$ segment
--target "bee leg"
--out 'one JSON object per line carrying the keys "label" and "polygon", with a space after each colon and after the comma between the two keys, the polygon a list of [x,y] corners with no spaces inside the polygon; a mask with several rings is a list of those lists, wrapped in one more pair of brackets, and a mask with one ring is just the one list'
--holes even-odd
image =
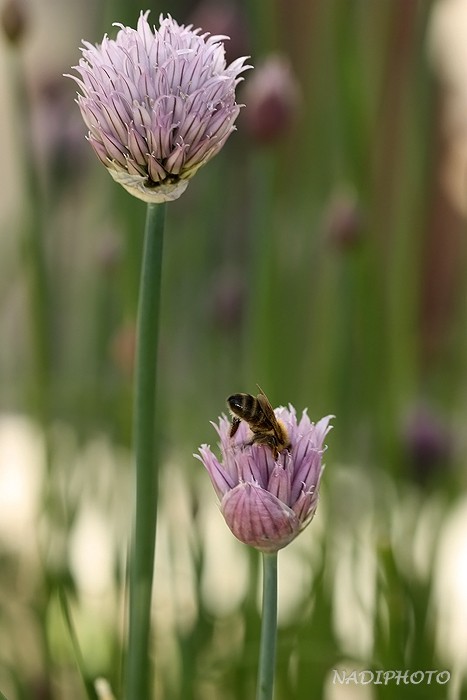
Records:
{"label": "bee leg", "polygon": [[250,444],[260,444],[269,447],[272,452],[274,459],[277,460],[279,453],[277,447],[277,443],[274,435],[270,435],[266,434],[267,435],[254,436]]}
{"label": "bee leg", "polygon": [[230,431],[229,435],[231,438],[235,435],[237,431],[241,421],[238,417],[234,416],[232,419],[232,422]]}

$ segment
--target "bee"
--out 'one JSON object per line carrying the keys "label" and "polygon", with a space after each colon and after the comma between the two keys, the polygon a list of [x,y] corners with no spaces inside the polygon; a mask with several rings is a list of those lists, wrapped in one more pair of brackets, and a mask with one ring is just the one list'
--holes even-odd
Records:
{"label": "bee", "polygon": [[235,435],[242,420],[247,422],[254,436],[248,444],[260,444],[268,446],[272,451],[275,460],[283,450],[290,448],[290,440],[284,423],[276,418],[274,411],[267,397],[258,385],[260,393],[255,397],[249,394],[242,393],[231,395],[226,401],[232,415],[232,423],[230,431],[230,438]]}

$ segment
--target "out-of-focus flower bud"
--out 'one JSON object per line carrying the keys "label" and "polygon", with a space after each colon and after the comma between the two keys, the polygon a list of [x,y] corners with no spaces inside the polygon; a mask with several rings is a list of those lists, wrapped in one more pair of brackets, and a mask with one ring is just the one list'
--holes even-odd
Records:
{"label": "out-of-focus flower bud", "polygon": [[340,191],[332,195],[325,211],[323,226],[325,238],[330,244],[338,249],[346,249],[353,248],[361,239],[364,222],[364,219],[356,194],[349,189]]}
{"label": "out-of-focus flower bud", "polygon": [[297,116],[301,100],[301,90],[293,71],[289,60],[285,56],[278,54],[271,54],[257,68],[254,74],[247,83],[242,95],[247,105],[243,111],[242,119],[251,137],[261,144],[270,144],[287,135],[290,131]]}
{"label": "out-of-focus flower bud", "polygon": [[27,9],[24,0],[6,0],[3,5],[0,15],[3,31],[8,40],[13,44],[19,44],[24,37],[29,27],[29,19]]}
{"label": "out-of-focus flower bud", "polygon": [[210,298],[210,310],[213,321],[219,327],[225,330],[236,328],[241,322],[245,305],[245,291],[244,278],[236,268],[228,268],[221,270],[214,280],[209,298]]}
{"label": "out-of-focus flower bud", "polygon": [[54,75],[43,75],[35,82],[31,96],[33,102],[32,107],[34,112],[33,133],[35,147],[39,157],[45,164],[45,169],[49,172],[53,182],[53,186],[62,187],[76,181],[82,173],[87,159],[88,154],[83,147],[82,122],[71,99],[71,91],[65,81]]}
{"label": "out-of-focus flower bud", "polygon": [[134,370],[136,350],[136,329],[134,323],[128,323],[123,325],[118,329],[111,342],[111,346],[110,350],[113,361],[115,365],[124,377],[128,379],[132,378]]}
{"label": "out-of-focus flower bud", "polygon": [[122,243],[120,238],[116,232],[109,231],[100,238],[96,252],[97,260],[103,272],[110,274],[117,268],[121,261],[122,257]]}
{"label": "out-of-focus flower bud", "polygon": [[409,464],[417,481],[424,484],[438,471],[442,471],[449,467],[452,455],[452,437],[448,428],[438,414],[426,405],[419,405],[411,410],[405,421],[403,429],[403,439],[406,453]]}
{"label": "out-of-focus flower bud", "polygon": [[230,0],[204,0],[197,7],[190,17],[190,22],[196,27],[203,27],[203,30],[208,32],[213,35],[225,36],[231,39],[224,44],[227,64],[231,62],[239,55],[245,55],[250,53],[247,27],[245,19],[240,10],[239,6]]}

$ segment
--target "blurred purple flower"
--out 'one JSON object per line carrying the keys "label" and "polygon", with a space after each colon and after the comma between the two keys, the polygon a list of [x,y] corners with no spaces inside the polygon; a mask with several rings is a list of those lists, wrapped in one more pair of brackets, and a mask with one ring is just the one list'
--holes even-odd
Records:
{"label": "blurred purple flower", "polygon": [[329,415],[313,425],[305,410],[298,422],[295,409],[290,405],[288,409],[283,407],[275,408],[275,415],[287,428],[291,444],[291,448],[280,453],[276,462],[269,447],[257,444],[249,444],[252,434],[247,424],[242,421],[234,437],[230,438],[230,422],[224,415],[220,417],[218,425],[212,422],[220,438],[221,461],[218,460],[208,445],[202,445],[196,458],[201,460],[208,471],[214,488],[220,500],[221,511],[231,531],[239,540],[264,552],[274,552],[284,547],[296,537],[312,519],[317,507],[320,478],[323,470],[322,459],[324,438],[331,428]]}
{"label": "blurred purple flower", "polygon": [[329,243],[339,250],[349,250],[357,246],[361,241],[365,223],[364,213],[356,193],[349,188],[341,188],[332,194],[325,210],[323,222],[324,235]]}
{"label": "blurred purple flower", "polygon": [[301,88],[287,57],[280,54],[269,54],[258,67],[242,93],[247,106],[243,114],[243,121],[251,137],[261,145],[274,143],[289,133],[298,113],[302,98]]}
{"label": "blurred purple flower", "polygon": [[79,65],[74,67],[81,77],[71,76],[81,89],[77,102],[89,131],[88,138],[95,152],[115,180],[132,194],[145,201],[156,203],[177,199],[185,190],[191,177],[221,149],[234,127],[240,107],[235,100],[235,89],[240,80],[239,75],[250,66],[244,66],[245,57],[239,58],[227,67],[222,39],[229,37],[200,34],[201,30],[179,24],[169,16],[165,18],[161,15],[159,29],[151,28],[147,20],[149,11],[140,14],[136,30],[122,25],[114,41],[105,36],[97,47],[85,41]]}
{"label": "blurred purple flower", "polygon": [[250,43],[248,39],[248,28],[244,11],[240,5],[234,0],[201,0],[189,17],[189,21],[195,26],[200,26],[210,33],[217,35],[226,35],[231,39],[225,47],[227,60],[233,60],[236,56],[250,53],[249,47]]}
{"label": "blurred purple flower", "polygon": [[425,403],[421,403],[412,408],[405,418],[402,435],[406,455],[414,477],[422,484],[427,483],[431,477],[439,473],[444,475],[451,465],[454,439],[451,431],[439,413]]}

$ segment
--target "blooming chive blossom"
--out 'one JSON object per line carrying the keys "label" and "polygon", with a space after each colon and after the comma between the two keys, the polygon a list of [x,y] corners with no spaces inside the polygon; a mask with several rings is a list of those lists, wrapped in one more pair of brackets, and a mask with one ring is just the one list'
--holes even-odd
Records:
{"label": "blooming chive blossom", "polygon": [[312,519],[317,508],[319,484],[323,468],[322,459],[324,438],[331,428],[329,415],[313,425],[305,410],[298,421],[295,410],[290,404],[288,409],[283,407],[275,409],[275,416],[286,425],[291,444],[291,448],[280,453],[276,462],[269,447],[257,444],[249,444],[252,434],[247,424],[242,421],[234,438],[230,437],[230,421],[224,416],[220,417],[218,424],[213,424],[220,438],[221,461],[219,461],[208,445],[202,445],[197,456],[208,471],[214,488],[220,500],[221,511],[231,531],[239,540],[264,552],[274,552],[284,547],[298,535]]}
{"label": "blooming chive blossom", "polygon": [[179,24],[170,17],[160,16],[160,27],[152,29],[147,20],[148,12],[141,13],[136,30],[122,25],[114,41],[105,36],[100,46],[83,41],[82,57],[75,69],[81,77],[71,76],[81,88],[77,101],[89,131],[88,138],[95,152],[115,180],[131,193],[146,202],[157,203],[177,199],[185,190],[191,177],[220,150],[233,130],[240,107],[235,101],[235,88],[241,79],[239,75],[250,66],[244,66],[245,56],[226,66],[223,40],[229,37],[200,34],[201,30]]}

